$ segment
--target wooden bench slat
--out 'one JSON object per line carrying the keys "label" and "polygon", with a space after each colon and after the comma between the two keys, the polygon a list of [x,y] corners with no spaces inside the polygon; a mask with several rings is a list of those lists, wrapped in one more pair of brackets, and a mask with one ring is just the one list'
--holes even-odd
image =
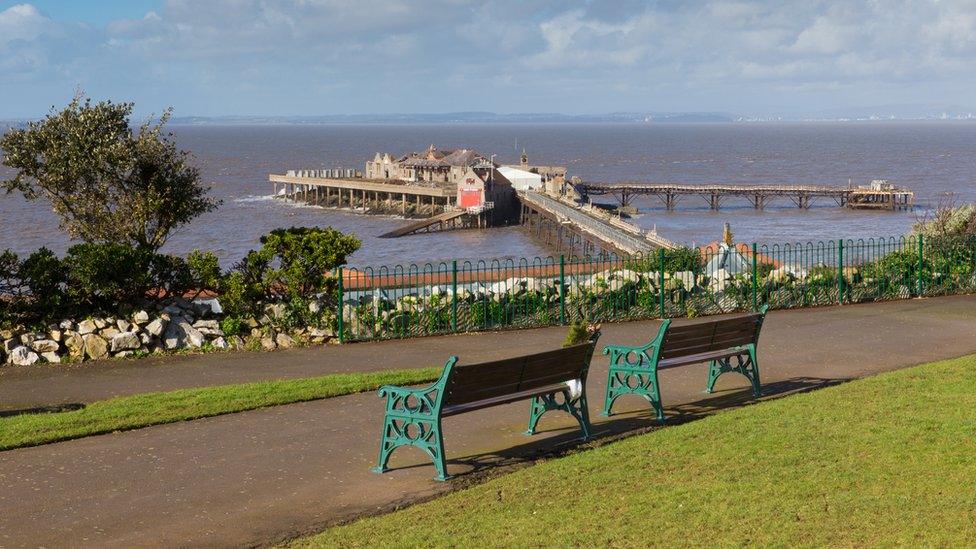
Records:
{"label": "wooden bench slat", "polygon": [[532,389],[493,397],[476,401],[450,405],[446,406],[441,409],[441,417],[450,416],[469,411],[477,410],[527,399],[535,396],[539,396],[553,393],[567,388],[566,384],[562,382]]}
{"label": "wooden bench slat", "polygon": [[691,355],[687,355],[670,359],[662,360],[658,361],[658,369],[662,369],[672,367],[693,364],[740,355],[746,352],[742,350],[730,349],[720,349]]}

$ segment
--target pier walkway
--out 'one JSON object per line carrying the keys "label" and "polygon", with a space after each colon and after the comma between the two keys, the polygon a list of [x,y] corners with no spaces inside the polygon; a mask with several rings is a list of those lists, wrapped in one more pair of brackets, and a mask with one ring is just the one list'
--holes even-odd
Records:
{"label": "pier walkway", "polygon": [[[387,475],[370,473],[378,448],[384,402],[371,392],[0,452],[0,546],[243,546],[268,545],[359,516],[387,511],[455,490],[488,474],[497,475],[558,451],[578,447],[578,424],[567,414],[546,415],[537,436],[525,437],[526,406],[522,402],[446,419],[445,436],[449,468],[458,481],[437,483],[426,455],[408,448],[393,455]],[[561,346],[565,327],[438,337],[271,352],[213,354],[90,363],[84,366],[43,364],[0,371],[0,402],[12,400],[25,407],[58,401],[84,402],[113,395],[265,379],[306,377],[337,372],[440,365],[451,354],[460,353],[464,364],[504,358]],[[949,297],[770,312],[760,346],[765,400],[920,363],[976,352],[976,296]],[[679,423],[754,401],[745,378],[723,376],[714,395],[702,395],[702,369],[680,368],[662,372],[669,422]],[[643,399],[620,400],[620,414],[606,419],[598,415],[607,370],[606,358],[599,354],[593,359],[588,388],[596,443],[658,427]],[[657,320],[604,325],[600,346],[644,341],[659,328]]]}
{"label": "pier walkway", "polygon": [[527,207],[536,213],[553,219],[561,224],[568,224],[574,230],[598,241],[604,246],[629,255],[646,254],[659,248],[672,249],[679,245],[653,233],[639,232],[638,228],[628,225],[611,223],[587,213],[580,208],[572,206],[554,198],[532,191],[518,193],[523,205],[523,210]]}
{"label": "pier walkway", "polygon": [[380,238],[394,238],[422,232],[430,232],[433,230],[443,230],[455,223],[468,213],[463,210],[450,210],[426,219],[419,220],[380,235]]}
{"label": "pier walkway", "polygon": [[864,208],[870,204],[859,200],[851,201],[852,197],[862,198],[867,195],[877,198],[871,204],[883,204],[885,209],[910,209],[913,205],[914,194],[904,189],[874,190],[862,187],[837,187],[821,185],[769,184],[743,184],[739,185],[721,184],[692,184],[637,182],[605,183],[578,183],[574,187],[583,198],[590,196],[613,195],[622,206],[629,206],[635,196],[651,196],[659,198],[667,210],[675,210],[681,197],[696,196],[704,198],[711,210],[719,210],[724,201],[732,197],[744,198],[754,208],[763,210],[773,198],[788,198],[797,208],[808,209],[813,199],[824,198],[832,200],[840,207]]}

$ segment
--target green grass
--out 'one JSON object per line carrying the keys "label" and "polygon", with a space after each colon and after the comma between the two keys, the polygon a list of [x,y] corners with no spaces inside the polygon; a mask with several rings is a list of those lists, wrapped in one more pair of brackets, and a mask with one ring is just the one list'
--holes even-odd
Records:
{"label": "green grass", "polygon": [[303,379],[269,381],[141,394],[94,402],[79,410],[51,413],[26,414],[0,418],[0,450],[37,445],[111,432],[213,416],[272,406],[326,398],[372,390],[386,384],[409,385],[432,381],[440,375],[441,368],[423,368],[361,373],[339,374]]}
{"label": "green grass", "polygon": [[[530,467],[474,487],[388,515],[365,519],[296,543],[317,546],[674,546],[824,546],[877,545],[976,546],[976,356],[921,366],[718,414],[696,422],[664,429]],[[387,489],[398,490],[394,479]]]}

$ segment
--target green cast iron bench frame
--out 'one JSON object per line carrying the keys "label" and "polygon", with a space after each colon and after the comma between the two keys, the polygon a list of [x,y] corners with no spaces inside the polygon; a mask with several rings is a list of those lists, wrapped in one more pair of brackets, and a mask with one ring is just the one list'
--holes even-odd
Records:
{"label": "green cast iron bench frame", "polygon": [[612,345],[604,347],[603,353],[609,355],[610,364],[602,416],[610,416],[612,407],[618,397],[630,394],[639,395],[649,401],[659,421],[665,421],[658,378],[658,370],[705,362],[709,362],[706,393],[711,393],[718,377],[727,372],[736,372],[745,376],[751,383],[754,396],[759,397],[761,392],[759,366],[756,349],[762,325],[768,308],[766,304],[759,312],[709,321],[674,325],[670,319],[664,320],[655,338],[645,346],[633,346]]}
{"label": "green cast iron bench frame", "polygon": [[[430,386],[417,389],[390,385],[379,388],[379,396],[386,398],[385,417],[377,466],[371,470],[378,473],[386,472],[388,459],[394,450],[403,446],[416,446],[430,455],[437,472],[436,480],[444,481],[451,477],[447,474],[441,418],[522,400],[531,400],[527,435],[532,435],[541,416],[548,410],[562,410],[571,414],[579,423],[585,440],[590,437],[590,426],[585,388],[591,358],[599,335],[597,331],[585,343],[547,352],[478,364],[458,365],[458,356],[449,358],[439,379]],[[578,383],[579,393],[573,395],[568,382]]]}

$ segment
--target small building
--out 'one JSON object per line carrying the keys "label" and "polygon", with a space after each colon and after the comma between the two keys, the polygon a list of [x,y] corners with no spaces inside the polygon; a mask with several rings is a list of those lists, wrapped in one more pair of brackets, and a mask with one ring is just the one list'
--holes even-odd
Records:
{"label": "small building", "polygon": [[498,171],[504,178],[508,180],[516,191],[525,191],[529,190],[540,191],[543,187],[543,177],[539,174],[509,166],[500,166]]}
{"label": "small building", "polygon": [[439,150],[432,145],[422,153],[410,153],[395,159],[389,153],[377,153],[372,161],[365,162],[365,178],[370,179],[397,180],[416,184],[443,185],[458,185],[470,169],[476,169],[485,172],[494,165],[483,155],[472,149]]}

